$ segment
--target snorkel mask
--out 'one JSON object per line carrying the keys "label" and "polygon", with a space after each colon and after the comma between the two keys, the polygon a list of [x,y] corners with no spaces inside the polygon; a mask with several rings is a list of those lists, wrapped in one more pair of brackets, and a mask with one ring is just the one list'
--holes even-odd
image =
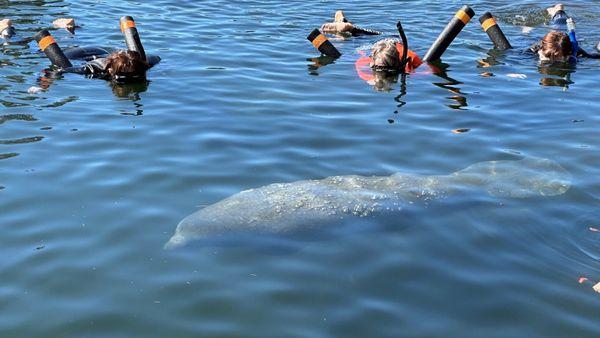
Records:
{"label": "snorkel mask", "polygon": [[144,74],[132,73],[120,73],[112,76],[112,81],[118,84],[134,83],[141,82],[145,82],[146,80],[146,75]]}
{"label": "snorkel mask", "polygon": [[[402,43],[402,54],[399,59],[399,63],[396,65],[388,65],[389,62],[383,62],[386,64],[375,65],[371,65],[371,69],[375,72],[395,74],[405,72],[406,65],[410,60],[408,57],[408,41],[400,21],[397,22],[397,27]],[[392,39],[397,40],[398,39]]]}

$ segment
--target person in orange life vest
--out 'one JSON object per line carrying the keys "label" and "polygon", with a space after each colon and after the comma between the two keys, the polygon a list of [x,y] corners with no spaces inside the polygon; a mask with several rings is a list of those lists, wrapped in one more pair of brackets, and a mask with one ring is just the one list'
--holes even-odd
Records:
{"label": "person in orange life vest", "polygon": [[357,60],[355,64],[356,70],[360,78],[374,85],[379,82],[389,80],[397,75],[401,73],[411,73],[420,66],[424,62],[417,54],[410,50],[407,51],[407,58],[405,63],[402,59],[404,51],[404,46],[401,42],[394,38],[388,38],[379,41],[374,44],[371,50],[371,56],[364,55]]}

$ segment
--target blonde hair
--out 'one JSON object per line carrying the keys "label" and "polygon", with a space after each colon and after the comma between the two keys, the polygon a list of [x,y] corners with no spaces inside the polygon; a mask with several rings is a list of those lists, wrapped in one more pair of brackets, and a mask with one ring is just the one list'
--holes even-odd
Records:
{"label": "blonde hair", "polygon": [[395,39],[390,38],[381,40],[375,43],[372,48],[372,61],[370,64],[371,68],[376,71],[397,71],[401,69],[400,60],[400,56],[396,44],[399,42]]}

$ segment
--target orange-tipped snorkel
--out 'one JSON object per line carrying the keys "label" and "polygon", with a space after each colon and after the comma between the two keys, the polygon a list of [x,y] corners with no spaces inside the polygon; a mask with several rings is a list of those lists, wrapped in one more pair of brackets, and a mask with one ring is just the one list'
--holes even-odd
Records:
{"label": "orange-tipped snorkel", "polygon": [[72,67],[72,65],[68,58],[65,55],[52,36],[47,30],[43,30],[34,35],[34,39],[38,42],[39,48],[43,51],[54,66],[64,69]]}
{"label": "orange-tipped snorkel", "polygon": [[438,61],[449,46],[475,14],[475,12],[469,6],[465,5],[459,10],[457,12],[430,48],[424,57],[423,60],[427,62],[433,62]]}
{"label": "orange-tipped snorkel", "polygon": [[482,29],[486,32],[496,48],[500,50],[504,50],[511,49],[512,47],[508,40],[498,25],[496,20],[490,12],[485,12],[479,19]]}
{"label": "orange-tipped snorkel", "polygon": [[141,58],[145,61],[147,60],[146,55],[137,30],[134,19],[130,16],[124,16],[120,18],[120,28],[125,37],[125,40],[128,50],[136,52],[140,54]]}
{"label": "orange-tipped snorkel", "polygon": [[306,37],[313,45],[317,49],[323,54],[335,58],[340,58],[341,54],[333,45],[327,38],[326,36],[319,31],[319,29],[315,29]]}

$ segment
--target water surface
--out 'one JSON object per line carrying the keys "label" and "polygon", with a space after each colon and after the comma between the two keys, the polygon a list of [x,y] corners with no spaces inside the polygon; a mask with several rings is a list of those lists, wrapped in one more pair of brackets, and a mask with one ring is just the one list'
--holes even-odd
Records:
{"label": "water surface", "polygon": [[[364,37],[334,42],[344,56],[325,67],[305,36],[342,8],[356,24],[394,34],[396,19],[401,19],[414,50],[422,56],[461,2],[433,3],[421,0],[393,2],[204,1],[76,1],[1,1],[2,15],[11,18],[22,37],[30,36],[58,17],[73,16],[81,27],[72,35],[60,29],[52,32],[62,47],[92,45],[125,47],[117,24],[120,15],[134,16],[147,52],[160,55],[163,61],[149,72],[149,85],[123,88],[71,74],[54,79],[42,75],[49,62],[33,43],[0,46],[0,231],[0,335],[8,337],[389,337],[442,336],[465,337],[598,337],[600,298],[589,286],[576,283],[581,275],[600,281],[600,235],[587,229],[599,225],[600,171],[598,151],[599,105],[596,89],[600,61],[584,60],[573,69],[541,67],[522,51],[546,33],[538,10],[552,3],[473,1],[477,15],[492,9],[516,50],[496,52],[476,21],[468,25],[442,59],[447,66],[443,76],[422,72],[408,76],[405,87],[395,83],[386,91],[376,90],[356,75],[353,62],[376,38]],[[161,249],[182,217],[237,192],[269,184],[344,175],[388,175],[398,172],[432,175],[448,174],[480,161],[518,159],[523,155],[547,158],[560,163],[574,178],[567,194],[548,198],[514,199],[477,194],[460,195],[389,216],[359,219],[330,233],[271,239],[276,249],[253,237],[238,245],[194,245],[170,252]],[[589,1],[575,1],[567,8],[577,21],[579,38],[588,50],[598,42],[600,10]],[[33,84],[47,89],[35,96],[26,92]],[[523,25],[535,25],[532,32],[523,33]],[[524,80],[507,74],[525,74]]]}

